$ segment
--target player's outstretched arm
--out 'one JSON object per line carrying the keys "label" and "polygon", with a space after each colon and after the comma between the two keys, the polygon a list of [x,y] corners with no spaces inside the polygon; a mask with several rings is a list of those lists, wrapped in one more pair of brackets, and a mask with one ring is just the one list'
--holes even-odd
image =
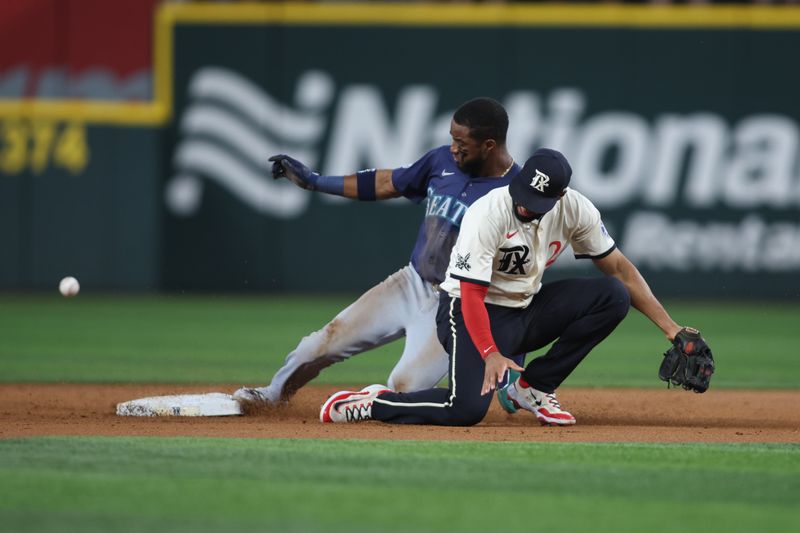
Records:
{"label": "player's outstretched arm", "polygon": [[274,179],[287,178],[301,188],[365,201],[392,198],[401,196],[392,183],[392,170],[386,169],[373,169],[363,170],[353,174],[342,176],[331,176],[318,174],[299,161],[287,155],[281,154],[268,158],[272,165],[272,174]]}
{"label": "player's outstretched arm", "polygon": [[614,250],[611,254],[601,259],[594,260],[595,265],[607,275],[616,277],[624,283],[630,293],[632,306],[644,314],[658,326],[673,345],[664,355],[659,367],[658,376],[662,380],[698,393],[705,392],[709,387],[711,378],[715,370],[714,361],[710,348],[697,329],[683,328],[675,323],[654,295],[636,267],[618,250]]}
{"label": "player's outstretched arm", "polygon": [[635,266],[619,249],[615,249],[612,253],[600,259],[594,259],[595,266],[606,275],[616,277],[625,285],[629,292],[632,306],[645,315],[660,328],[671,342],[677,333],[682,329],[670,316],[652,292],[648,284]]}
{"label": "player's outstretched arm", "polygon": [[[378,200],[393,198],[402,196],[395,188],[392,181],[392,169],[376,169],[372,170],[361,171],[355,174],[344,176],[344,196],[352,199],[369,200],[373,199]],[[372,187],[374,187],[374,199],[372,197]]]}

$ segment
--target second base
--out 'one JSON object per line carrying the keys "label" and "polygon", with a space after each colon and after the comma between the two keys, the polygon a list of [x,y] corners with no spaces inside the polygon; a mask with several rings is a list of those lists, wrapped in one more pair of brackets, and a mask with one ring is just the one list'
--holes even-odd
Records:
{"label": "second base", "polygon": [[204,394],[197,394],[162,396],[142,398],[118,404],[116,410],[117,416],[141,416],[145,417],[166,416],[198,417],[211,416],[233,416],[242,414],[239,402],[233,399],[231,395],[222,393],[208,393]]}

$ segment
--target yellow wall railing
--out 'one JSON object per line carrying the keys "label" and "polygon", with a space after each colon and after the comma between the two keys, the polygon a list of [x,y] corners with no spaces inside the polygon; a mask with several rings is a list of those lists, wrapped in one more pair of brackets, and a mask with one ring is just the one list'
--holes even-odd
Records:
{"label": "yellow wall railing", "polygon": [[470,5],[389,3],[376,5],[364,4],[263,3],[241,4],[162,4],[157,12],[154,36],[154,81],[153,100],[144,102],[119,102],[82,99],[52,100],[34,99],[0,100],[0,120],[16,119],[33,120],[72,121],[90,124],[128,126],[159,126],[168,122],[172,117],[173,49],[174,28],[178,24],[259,24],[272,23],[296,25],[451,26],[563,27],[568,28],[585,27],[669,29],[692,28],[721,29],[800,30],[800,7],[786,6],[643,6],[621,5],[529,5],[483,4]]}

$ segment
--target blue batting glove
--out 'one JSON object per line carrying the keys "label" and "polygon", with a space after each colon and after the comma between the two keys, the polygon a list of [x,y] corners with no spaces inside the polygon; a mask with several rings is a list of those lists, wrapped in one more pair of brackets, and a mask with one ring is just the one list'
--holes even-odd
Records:
{"label": "blue batting glove", "polygon": [[295,159],[287,155],[281,154],[271,156],[268,160],[273,163],[272,170],[272,174],[274,179],[285,177],[289,179],[304,189],[313,190],[317,190],[317,182],[319,178],[319,174],[311,171],[307,166]]}

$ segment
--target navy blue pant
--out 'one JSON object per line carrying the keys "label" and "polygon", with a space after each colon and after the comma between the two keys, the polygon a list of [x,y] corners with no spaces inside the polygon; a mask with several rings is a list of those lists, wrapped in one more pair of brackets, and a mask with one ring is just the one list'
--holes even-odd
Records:
{"label": "navy blue pant", "polygon": [[[486,304],[494,339],[502,355],[530,352],[540,349],[555,341],[548,351],[528,364],[523,375],[526,381],[541,392],[553,392],[571,373],[591,350],[614,330],[626,315],[630,304],[630,297],[624,285],[614,277],[571,279],[545,284],[527,308],[518,309]],[[385,393],[375,400],[371,411],[374,419],[392,423],[468,426],[476,424],[484,418],[494,394],[480,395],[486,366],[473,343],[464,324],[459,299],[442,292],[437,317],[439,340],[450,356],[449,389],[439,388],[409,393]]]}

